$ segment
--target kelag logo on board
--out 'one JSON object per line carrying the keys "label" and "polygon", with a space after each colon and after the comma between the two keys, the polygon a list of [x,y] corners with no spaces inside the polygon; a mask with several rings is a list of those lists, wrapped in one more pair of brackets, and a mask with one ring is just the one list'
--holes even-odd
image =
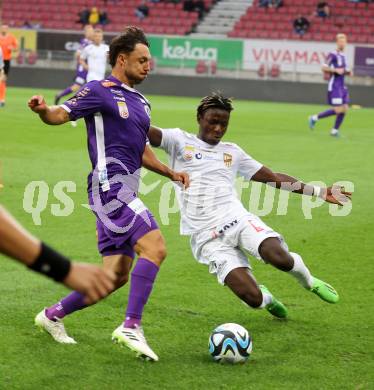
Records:
{"label": "kelag logo on board", "polygon": [[156,61],[160,66],[183,67],[192,68],[196,66],[197,61],[216,61],[218,65],[221,69],[237,69],[238,65],[241,68],[243,52],[243,41],[237,40],[198,39],[181,37],[170,37],[153,36],[149,37],[151,52]]}
{"label": "kelag logo on board", "polygon": [[210,47],[206,48],[201,47],[197,46],[193,46],[193,42],[189,41],[185,41],[183,45],[179,44],[175,45],[170,44],[169,39],[163,39],[163,49],[162,53],[164,59],[177,59],[200,60],[218,60],[217,48]]}

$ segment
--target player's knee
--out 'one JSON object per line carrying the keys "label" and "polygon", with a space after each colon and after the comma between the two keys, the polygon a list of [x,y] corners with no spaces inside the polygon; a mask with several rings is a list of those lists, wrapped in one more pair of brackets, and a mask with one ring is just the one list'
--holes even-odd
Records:
{"label": "player's knee", "polygon": [[165,244],[162,242],[160,242],[152,248],[148,248],[143,251],[139,253],[139,257],[143,257],[148,259],[153,262],[157,265],[160,266],[166,257],[167,256],[167,252]]}
{"label": "player's knee", "polygon": [[271,264],[275,267],[283,271],[288,271],[292,269],[293,265],[293,259],[291,255],[282,247],[278,239],[272,238],[265,240],[261,246],[259,251],[262,258],[267,262]]}

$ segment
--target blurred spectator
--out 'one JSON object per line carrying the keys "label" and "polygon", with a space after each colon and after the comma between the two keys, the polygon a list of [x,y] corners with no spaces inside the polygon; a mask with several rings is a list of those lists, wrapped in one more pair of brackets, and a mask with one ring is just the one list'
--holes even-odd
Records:
{"label": "blurred spectator", "polygon": [[205,5],[203,0],[196,0],[194,4],[195,8],[194,10],[198,12],[200,20],[204,15],[206,10],[205,8]]}
{"label": "blurred spectator", "polygon": [[266,8],[270,6],[271,0],[260,0],[259,3],[259,7],[261,7]]}
{"label": "blurred spectator", "polygon": [[102,25],[107,25],[109,22],[108,16],[106,11],[104,9],[101,13],[100,11],[99,19],[99,23]]}
{"label": "blurred spectator", "polygon": [[322,18],[326,18],[330,16],[330,8],[327,2],[320,2],[317,4],[317,8],[316,12],[317,16]]}
{"label": "blurred spectator", "polygon": [[198,12],[200,20],[203,17],[206,11],[205,5],[204,1],[200,0],[185,0],[183,3],[183,10],[189,12]]}
{"label": "blurred spectator", "polygon": [[41,28],[41,23],[37,22],[30,22],[27,20],[26,20],[23,25],[22,28],[25,29],[36,29],[36,30]]}
{"label": "blurred spectator", "polygon": [[295,19],[293,23],[294,31],[301,36],[303,36],[307,31],[309,29],[310,23],[306,18],[301,15],[299,15],[298,18]]}
{"label": "blurred spectator", "polygon": [[278,8],[282,6],[283,6],[283,0],[260,0],[259,3],[259,7],[268,8],[272,7],[277,9]]}
{"label": "blurred spectator", "polygon": [[146,0],[143,0],[141,4],[137,7],[135,11],[135,15],[141,20],[145,18],[146,17],[148,17],[149,13],[149,8],[147,5]]}
{"label": "blurred spectator", "polygon": [[79,19],[77,22],[77,23],[81,23],[83,25],[87,25],[89,22],[90,11],[87,9],[85,9],[78,13]]}
{"label": "blurred spectator", "polygon": [[95,25],[99,23],[100,19],[100,15],[99,11],[97,7],[92,7],[88,18],[88,23],[92,25]]}
{"label": "blurred spectator", "polygon": [[24,29],[32,29],[32,26],[30,22],[26,20],[25,22],[24,20],[24,23],[22,27]]}
{"label": "blurred spectator", "polygon": [[282,7],[283,5],[283,0],[271,0],[271,6],[277,9],[278,8]]}
{"label": "blurred spectator", "polygon": [[185,0],[183,4],[183,10],[189,12],[195,11],[194,10],[194,1],[192,0]]}

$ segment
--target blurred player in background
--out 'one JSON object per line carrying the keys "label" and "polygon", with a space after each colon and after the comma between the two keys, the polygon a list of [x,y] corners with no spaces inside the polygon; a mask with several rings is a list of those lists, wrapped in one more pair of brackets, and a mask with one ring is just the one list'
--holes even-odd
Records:
{"label": "blurred player in background", "polygon": [[337,34],[336,39],[337,48],[336,51],[329,53],[327,63],[322,66],[322,71],[330,75],[328,86],[328,103],[333,107],[318,114],[312,115],[309,119],[309,128],[314,129],[316,122],[321,119],[336,115],[334,127],[330,130],[330,135],[338,138],[340,134],[339,130],[348,109],[349,97],[348,90],[345,84],[345,75],[352,75],[352,71],[348,68],[346,57],[344,53],[347,43],[347,38],[345,34]]}
{"label": "blurred player in background", "polygon": [[221,141],[227,130],[232,109],[231,100],[216,92],[202,99],[197,111],[197,117],[199,128],[197,136],[178,129],[161,129],[151,126],[147,136],[153,146],[160,147],[169,154],[169,165],[175,169],[184,171],[190,175],[191,185],[184,193],[176,186],[176,191],[181,213],[181,233],[191,236],[191,249],[197,261],[209,267],[209,272],[216,275],[219,283],[227,285],[240,299],[253,308],[266,308],[271,314],[282,318],[287,316],[287,308],[273,296],[265,286],[259,286],[253,276],[247,258],[249,254],[293,276],[305,289],[314,293],[322,299],[330,303],[336,303],[339,295],[330,285],[312,276],[300,255],[289,251],[283,237],[265,224],[262,220],[245,209],[235,192],[235,179],[238,174],[245,179],[263,183],[288,191],[311,196],[318,196],[331,203],[340,204],[348,199],[351,194],[337,191],[337,195],[333,196],[333,189],[307,185],[295,178],[283,173],[275,173],[248,155],[236,144]]}
{"label": "blurred player in background", "polygon": [[17,40],[14,35],[12,35],[9,31],[8,25],[2,24],[0,30],[0,49],[2,50],[4,65],[4,76],[0,82],[0,107],[3,107],[5,104],[6,90],[6,86],[7,78],[9,74],[11,65],[12,52],[18,49],[18,44]]}
{"label": "blurred player in background", "polygon": [[92,37],[92,43],[86,46],[83,50],[80,57],[80,62],[83,67],[87,72],[87,82],[95,80],[103,80],[105,76],[106,67],[108,55],[109,47],[107,44],[103,43],[103,31],[99,28],[95,28]]}
{"label": "blurred player in background", "polygon": [[[29,107],[40,116],[43,122],[52,125],[63,124],[70,120],[85,118],[87,129],[89,154],[93,168],[88,178],[88,191],[89,203],[96,216],[98,239],[98,248],[103,258],[104,267],[113,270],[118,276],[116,289],[127,283],[136,252],[138,259],[131,273],[131,282],[127,309],[124,321],[112,334],[112,340],[125,345],[141,356],[157,362],[158,358],[147,343],[141,325],[143,310],[149,298],[160,267],[166,255],[165,243],[156,221],[148,209],[137,196],[140,171],[142,165],[173,180],[188,186],[188,175],[171,170],[158,160],[147,143],[147,134],[150,124],[150,105],[146,98],[133,87],[146,78],[150,69],[150,59],[149,44],[142,30],[135,27],[129,27],[120,35],[113,39],[110,46],[109,58],[113,73],[105,80],[88,82],[85,87],[73,97],[60,106],[48,106],[42,96],[33,96],[29,101]],[[66,342],[71,339],[66,333],[57,335],[53,332],[53,322],[86,307],[81,294],[74,292],[54,305],[40,312],[36,318],[36,323],[50,333],[57,342]],[[100,48],[99,31],[95,31],[94,44],[86,47],[88,53],[94,52],[105,53]],[[89,66],[94,59],[87,56]]]}
{"label": "blurred player in background", "polygon": [[76,73],[73,85],[65,89],[55,96],[55,105],[58,105],[61,98],[79,90],[86,82],[87,74],[87,70],[83,66],[80,61],[80,57],[82,52],[85,47],[92,43],[93,34],[94,30],[92,25],[86,25],[84,28],[84,38],[81,39],[79,49],[77,50],[75,55],[77,63]]}
{"label": "blurred player in background", "polygon": [[[0,85],[5,78],[4,68],[4,64],[2,50],[0,50]],[[0,181],[0,189],[2,185]]]}
{"label": "blurred player in background", "polygon": [[[74,263],[65,257],[34,237],[19,225],[15,219],[0,205],[0,252],[23,263],[33,270],[82,293],[87,304],[92,304],[103,298],[113,291],[115,277],[113,273],[93,265]],[[63,326],[62,322],[56,321],[53,325],[56,331],[61,330]]]}

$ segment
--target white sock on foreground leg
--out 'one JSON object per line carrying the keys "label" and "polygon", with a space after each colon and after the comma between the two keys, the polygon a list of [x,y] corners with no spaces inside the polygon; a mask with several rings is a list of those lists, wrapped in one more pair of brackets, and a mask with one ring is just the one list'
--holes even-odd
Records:
{"label": "white sock on foreground leg", "polygon": [[294,260],[294,264],[293,268],[289,271],[290,274],[295,277],[302,286],[309,289],[313,286],[313,278],[309,270],[305,265],[300,255],[296,253],[290,252],[290,253]]}
{"label": "white sock on foreground leg", "polygon": [[262,291],[263,300],[262,301],[261,305],[255,309],[261,309],[265,308],[268,304],[271,304],[273,300],[273,296],[271,294]]}

